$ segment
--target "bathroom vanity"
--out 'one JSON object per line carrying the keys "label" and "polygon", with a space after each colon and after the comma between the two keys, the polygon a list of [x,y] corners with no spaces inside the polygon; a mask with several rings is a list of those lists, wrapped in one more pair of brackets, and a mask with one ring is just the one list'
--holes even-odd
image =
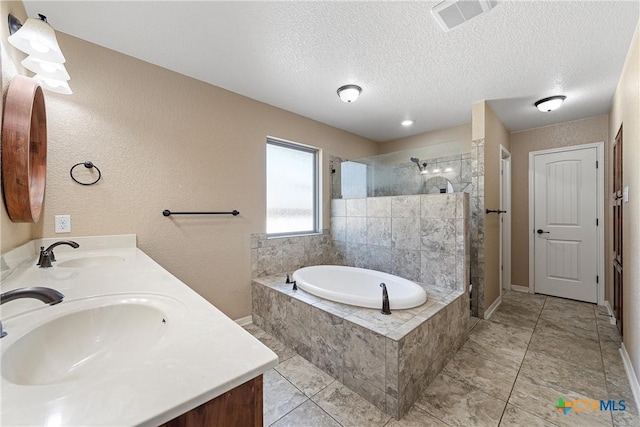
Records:
{"label": "bathroom vanity", "polygon": [[2,423],[8,425],[155,425],[178,426],[225,425],[262,426],[262,374],[277,364],[277,356],[259,341],[138,249],[134,236],[74,237],[80,248],[61,247],[55,249],[56,260],[51,268],[37,268],[36,249],[53,243],[55,239],[31,242],[2,256],[2,292],[24,287],[42,286],[55,289],[66,296],[61,303],[51,306],[34,299],[20,299],[3,304],[0,317],[7,335],[0,340]]}

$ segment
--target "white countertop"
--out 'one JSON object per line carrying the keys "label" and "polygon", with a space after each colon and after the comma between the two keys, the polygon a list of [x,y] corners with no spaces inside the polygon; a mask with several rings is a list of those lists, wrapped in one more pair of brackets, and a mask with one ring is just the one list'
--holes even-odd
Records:
{"label": "white countertop", "polygon": [[[75,250],[62,246],[55,249],[57,261],[52,268],[42,269],[35,266],[36,258],[15,268],[1,283],[1,292],[21,287],[42,286],[53,288],[66,295],[63,302],[52,307],[32,299],[15,300],[1,305],[0,318],[8,335],[0,340],[1,390],[1,406],[0,425],[64,426],[75,425],[157,425],[170,420],[208,401],[265,372],[277,364],[277,356],[245,330],[135,247],[135,236],[132,247],[129,239],[107,239],[71,238],[82,246]],[[142,356],[133,354],[126,362],[108,366],[98,375],[83,375],[69,376],[50,384],[36,385],[20,385],[8,380],[2,358],[5,352],[22,337],[35,328],[57,318],[96,304],[115,304],[148,299],[159,302],[160,310],[167,301],[167,331],[151,343],[148,351]],[[60,266],[64,261],[89,257],[120,257],[122,262],[90,267],[66,268]],[[113,248],[109,241],[122,247]]]}

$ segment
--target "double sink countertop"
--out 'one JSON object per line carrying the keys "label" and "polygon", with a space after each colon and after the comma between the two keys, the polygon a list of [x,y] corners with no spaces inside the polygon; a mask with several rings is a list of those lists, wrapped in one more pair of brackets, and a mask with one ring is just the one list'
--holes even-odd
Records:
{"label": "double sink countertop", "polygon": [[36,249],[61,239],[47,239],[31,242],[2,256],[2,292],[24,287],[42,286],[52,288],[66,295],[62,303],[50,306],[33,299],[19,299],[0,305],[0,319],[8,335],[0,340],[1,425],[158,425],[170,420],[262,374],[277,364],[277,356],[237,324],[137,248],[135,235],[71,238],[81,245],[77,250],[62,245],[55,249],[56,261],[51,268],[41,269],[36,266]]}

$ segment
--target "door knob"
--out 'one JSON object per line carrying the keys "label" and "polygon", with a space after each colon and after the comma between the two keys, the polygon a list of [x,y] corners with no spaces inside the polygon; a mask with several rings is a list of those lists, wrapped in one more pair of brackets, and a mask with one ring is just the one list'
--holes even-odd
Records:
{"label": "door knob", "polygon": [[537,234],[548,234],[551,232],[545,231],[541,230],[543,229],[538,229],[537,232]]}

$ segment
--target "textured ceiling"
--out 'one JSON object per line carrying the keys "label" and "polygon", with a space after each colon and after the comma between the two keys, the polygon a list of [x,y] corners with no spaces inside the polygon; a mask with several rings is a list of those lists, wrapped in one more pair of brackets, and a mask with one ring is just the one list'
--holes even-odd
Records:
{"label": "textured ceiling", "polygon": [[[639,1],[499,1],[490,12],[444,33],[429,13],[435,1],[407,2],[269,2],[107,1],[24,1],[29,17],[41,12],[57,30],[330,125],[380,142],[470,122],[472,103],[487,100],[510,131],[517,131],[607,113],[639,15]],[[555,94],[567,95],[565,105],[554,113],[540,113],[532,106],[535,100]],[[358,84],[364,89],[359,101],[345,105],[335,94],[339,85]],[[411,128],[400,127],[400,121],[407,118],[416,120]]]}

